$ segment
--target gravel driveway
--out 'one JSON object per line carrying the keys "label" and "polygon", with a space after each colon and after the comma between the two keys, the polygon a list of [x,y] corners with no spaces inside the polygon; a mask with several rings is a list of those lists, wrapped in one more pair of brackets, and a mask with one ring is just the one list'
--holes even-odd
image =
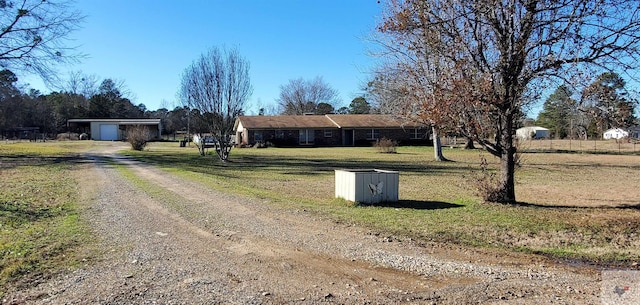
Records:
{"label": "gravel driveway", "polygon": [[[36,285],[28,290],[11,293],[2,301],[6,304],[332,304],[599,304],[600,275],[596,270],[559,265],[539,257],[516,254],[505,256],[499,252],[480,251],[439,244],[419,245],[411,241],[340,223],[300,210],[283,209],[257,199],[249,199],[207,189],[195,181],[185,181],[152,166],[125,158],[115,153],[121,144],[112,144],[87,156],[93,163],[84,174],[92,204],[83,215],[92,225],[103,251],[99,259],[87,261],[81,268]],[[142,180],[166,190],[170,196],[158,196],[125,178],[113,164],[121,164]]]}

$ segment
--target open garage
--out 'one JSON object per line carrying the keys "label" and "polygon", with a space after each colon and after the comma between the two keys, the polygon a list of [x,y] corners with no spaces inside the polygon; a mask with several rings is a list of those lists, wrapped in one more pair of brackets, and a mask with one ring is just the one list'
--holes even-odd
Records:
{"label": "open garage", "polygon": [[126,137],[126,129],[135,126],[144,126],[149,129],[154,139],[160,139],[162,130],[161,119],[69,119],[67,122],[68,131],[71,132],[80,134],[84,133],[89,135],[89,139],[101,141],[111,141],[124,140]]}

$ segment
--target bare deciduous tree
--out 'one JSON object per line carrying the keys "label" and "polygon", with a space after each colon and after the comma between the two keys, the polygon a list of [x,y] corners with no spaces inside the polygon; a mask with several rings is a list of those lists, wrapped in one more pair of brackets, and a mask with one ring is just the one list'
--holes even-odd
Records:
{"label": "bare deciduous tree", "polygon": [[447,70],[440,69],[432,93],[451,98],[435,98],[432,109],[451,114],[447,109],[455,101],[490,118],[489,124],[474,121],[474,117],[455,116],[468,124],[467,132],[491,154],[500,158],[501,164],[499,182],[492,194],[491,201],[506,203],[516,203],[514,175],[517,158],[515,131],[524,106],[531,102],[547,80],[556,79],[572,81],[589,69],[637,68],[640,57],[640,7],[637,0],[607,0],[599,1],[577,0],[493,0],[477,1],[454,0],[390,0],[378,29],[382,34],[394,37],[389,52],[421,52],[436,60],[432,68],[443,67]]}
{"label": "bare deciduous tree", "polygon": [[435,103],[432,101],[437,95],[433,94],[434,87],[427,83],[433,80],[433,76],[415,77],[422,74],[415,71],[415,65],[421,59],[411,58],[410,61],[407,53],[403,53],[404,60],[396,58],[398,61],[393,64],[382,65],[374,74],[375,76],[373,81],[369,82],[369,93],[376,98],[378,103],[380,112],[386,114],[397,116],[406,120],[410,123],[419,123],[431,128],[431,135],[433,140],[434,152],[434,157],[436,161],[446,161],[442,151],[442,147],[440,139],[440,131],[444,124],[438,122],[445,117],[436,111],[443,108],[434,108]]}
{"label": "bare deciduous tree", "polygon": [[325,83],[321,77],[317,77],[309,81],[301,78],[290,80],[289,83],[280,87],[280,96],[278,100],[279,104],[282,109],[282,114],[289,115],[302,115],[308,113],[316,113],[318,109],[318,104],[325,103],[333,107],[338,103],[338,92]]}
{"label": "bare deciduous tree", "polygon": [[74,62],[83,55],[75,53],[75,47],[66,45],[70,33],[78,29],[84,17],[72,7],[73,1],[39,0],[20,0],[18,1],[0,1],[0,64],[3,68],[15,71],[24,71],[37,74],[46,82],[51,83],[56,77],[54,70],[55,64]]}
{"label": "bare deciduous tree", "polygon": [[[88,99],[97,94],[98,94],[99,82],[99,78],[96,74],[88,75],[80,71],[73,71],[69,73],[67,81],[63,85],[58,88],[61,92],[66,92],[81,95]],[[125,86],[123,81],[116,81],[118,86],[124,89]]]}
{"label": "bare deciduous tree", "polygon": [[[179,95],[184,106],[202,112],[213,138],[213,144],[219,157],[223,161],[228,160],[229,153],[233,144],[231,138],[236,118],[242,114],[243,108],[252,93],[252,88],[249,73],[249,62],[241,56],[237,49],[227,50],[221,50],[214,47],[191,64],[183,73]],[[200,153],[204,155],[204,143],[199,143]],[[201,133],[199,139],[206,139]]]}

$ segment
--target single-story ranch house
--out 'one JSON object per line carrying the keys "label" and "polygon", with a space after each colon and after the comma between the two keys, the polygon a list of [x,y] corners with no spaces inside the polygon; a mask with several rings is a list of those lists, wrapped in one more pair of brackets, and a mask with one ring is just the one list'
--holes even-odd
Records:
{"label": "single-story ranch house", "polygon": [[385,138],[396,141],[402,145],[424,145],[430,143],[428,128],[420,124],[406,122],[390,115],[368,114],[329,114],[325,115],[292,115],[270,116],[240,116],[236,121],[234,127],[237,145],[244,146],[251,146],[257,143],[271,143],[276,146],[294,147],[299,146],[369,146],[377,140]]}
{"label": "single-story ranch house", "polygon": [[68,131],[80,134],[85,133],[89,135],[89,139],[96,140],[107,141],[124,140],[126,137],[126,132],[127,128],[138,125],[144,126],[149,129],[153,139],[161,139],[161,134],[162,130],[161,119],[69,119],[67,122]]}

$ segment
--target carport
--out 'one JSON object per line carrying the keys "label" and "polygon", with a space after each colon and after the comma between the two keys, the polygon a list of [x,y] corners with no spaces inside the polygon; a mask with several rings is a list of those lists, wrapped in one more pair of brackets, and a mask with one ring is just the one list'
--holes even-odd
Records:
{"label": "carport", "polygon": [[67,122],[68,131],[80,134],[85,133],[89,135],[89,139],[101,141],[110,141],[123,140],[125,137],[127,127],[139,125],[148,127],[154,139],[160,139],[162,130],[161,119],[69,119]]}

